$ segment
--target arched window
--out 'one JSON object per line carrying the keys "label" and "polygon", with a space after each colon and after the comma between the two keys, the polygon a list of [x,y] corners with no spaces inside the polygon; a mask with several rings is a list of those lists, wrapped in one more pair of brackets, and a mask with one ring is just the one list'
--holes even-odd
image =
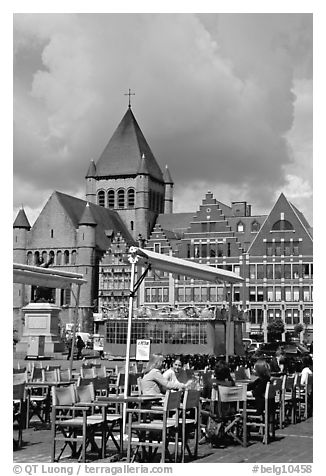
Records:
{"label": "arched window", "polygon": [[254,232],[258,232],[260,228],[260,224],[256,221],[254,221],[253,223],[252,221],[251,227],[251,231]]}
{"label": "arched window", "polygon": [[70,251],[66,250],[64,252],[64,264],[66,264],[64,265],[69,264],[69,252]]}
{"label": "arched window", "polygon": [[34,254],[34,265],[38,266],[40,263],[40,256],[39,251],[36,251]]}
{"label": "arched window", "polygon": [[131,221],[130,224],[130,228],[132,232],[134,229],[134,221]]}
{"label": "arched window", "polygon": [[281,231],[294,230],[294,227],[288,220],[282,219],[274,223],[272,230],[277,231]]}
{"label": "arched window", "polygon": [[130,208],[135,206],[135,190],[133,189],[129,189],[127,194],[128,206]]}
{"label": "arched window", "polygon": [[43,251],[42,254],[42,263],[47,263],[47,251]]}
{"label": "arched window", "polygon": [[118,197],[118,208],[124,208],[125,206],[125,191],[123,189],[119,189],[117,193]]}
{"label": "arched window", "polygon": [[54,264],[54,252],[52,249],[49,253],[49,259],[51,260],[51,264]]}
{"label": "arched window", "polygon": [[105,192],[103,191],[99,191],[98,194],[98,205],[104,207],[105,207]]}
{"label": "arched window", "polygon": [[61,265],[62,256],[62,252],[59,250],[58,252],[57,250],[56,259],[56,265]]}
{"label": "arched window", "polygon": [[33,256],[32,252],[28,252],[27,255],[27,263],[28,265],[32,265],[33,263]]}
{"label": "arched window", "polygon": [[244,232],[244,224],[241,222],[240,221],[237,225],[237,232]]}
{"label": "arched window", "polygon": [[71,264],[74,265],[76,264],[76,250],[73,250],[71,253]]}
{"label": "arched window", "polygon": [[107,195],[108,199],[108,208],[114,208],[115,206],[115,194],[114,190],[109,190]]}

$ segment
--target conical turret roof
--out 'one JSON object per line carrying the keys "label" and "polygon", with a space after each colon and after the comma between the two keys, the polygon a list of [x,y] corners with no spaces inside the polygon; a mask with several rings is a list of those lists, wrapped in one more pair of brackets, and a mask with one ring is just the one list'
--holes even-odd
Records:
{"label": "conical turret roof", "polygon": [[96,168],[94,160],[92,159],[89,166],[87,173],[85,178],[91,178],[96,177]]}
{"label": "conical turret roof", "polygon": [[97,224],[96,220],[95,220],[88,202],[87,203],[83,213],[80,220],[79,221],[79,225],[97,226]]}
{"label": "conical turret roof", "polygon": [[143,154],[145,154],[148,170],[148,174],[157,180],[163,183],[163,174],[133,114],[129,107],[124,116],[96,164],[96,173],[97,177],[108,177],[126,175],[137,175],[140,161]]}
{"label": "conical turret roof", "polygon": [[147,164],[147,158],[146,160],[145,154],[143,154],[140,161],[139,167],[137,173],[140,175],[149,175],[149,172]]}
{"label": "conical turret roof", "polygon": [[13,227],[14,228],[26,228],[29,230],[31,227],[24,210],[25,209],[21,208],[18,213],[14,222]]}
{"label": "conical turret roof", "polygon": [[171,176],[168,166],[166,165],[164,172],[164,182],[167,184],[172,184],[174,183]]}

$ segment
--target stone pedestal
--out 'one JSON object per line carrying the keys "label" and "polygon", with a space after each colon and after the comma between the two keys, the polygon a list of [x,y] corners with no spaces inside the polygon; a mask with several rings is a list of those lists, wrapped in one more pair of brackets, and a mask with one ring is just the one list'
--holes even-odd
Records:
{"label": "stone pedestal", "polygon": [[64,351],[65,346],[61,341],[58,332],[59,314],[61,308],[53,304],[45,302],[43,303],[40,302],[36,303],[30,303],[22,309],[25,323],[22,338],[16,345],[16,352],[20,353],[24,353],[28,356],[40,356],[50,356],[54,353]]}

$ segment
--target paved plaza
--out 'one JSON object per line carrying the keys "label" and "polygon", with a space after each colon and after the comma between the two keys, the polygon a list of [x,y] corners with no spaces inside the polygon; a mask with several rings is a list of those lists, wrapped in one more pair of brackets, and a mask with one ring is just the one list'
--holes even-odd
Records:
{"label": "paved plaza", "polygon": [[[267,445],[257,442],[250,444],[246,449],[238,445],[231,445],[226,448],[212,448],[209,444],[199,445],[199,458],[193,463],[307,463],[313,463],[313,417],[303,422],[285,428],[276,432],[276,440]],[[51,430],[37,430],[31,428],[23,432],[23,439],[24,443],[22,448],[13,452],[13,459],[15,463],[50,463],[50,454]],[[104,460],[97,459],[93,462],[99,463],[110,462],[109,457]],[[60,462],[75,462],[71,459],[65,458]]]}

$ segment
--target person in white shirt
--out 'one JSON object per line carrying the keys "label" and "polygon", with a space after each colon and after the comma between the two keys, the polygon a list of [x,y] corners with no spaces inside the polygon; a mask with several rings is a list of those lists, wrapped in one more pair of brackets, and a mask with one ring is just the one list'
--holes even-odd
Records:
{"label": "person in white shirt", "polygon": [[169,380],[162,375],[161,371],[163,364],[164,359],[162,355],[153,355],[150,359],[147,366],[144,376],[141,381],[142,391],[144,395],[157,395],[164,394],[168,389],[181,390],[185,389],[186,385],[177,381]]}
{"label": "person in white shirt", "polygon": [[304,356],[302,360],[302,367],[300,384],[303,385],[305,385],[308,381],[308,375],[312,375],[313,374],[312,370],[312,366],[313,362],[311,356]]}
{"label": "person in white shirt", "polygon": [[182,361],[178,358],[176,359],[175,359],[171,368],[167,370],[163,373],[163,377],[167,379],[170,382],[172,382],[176,384],[189,384],[193,381],[188,379],[187,372],[183,370]]}

